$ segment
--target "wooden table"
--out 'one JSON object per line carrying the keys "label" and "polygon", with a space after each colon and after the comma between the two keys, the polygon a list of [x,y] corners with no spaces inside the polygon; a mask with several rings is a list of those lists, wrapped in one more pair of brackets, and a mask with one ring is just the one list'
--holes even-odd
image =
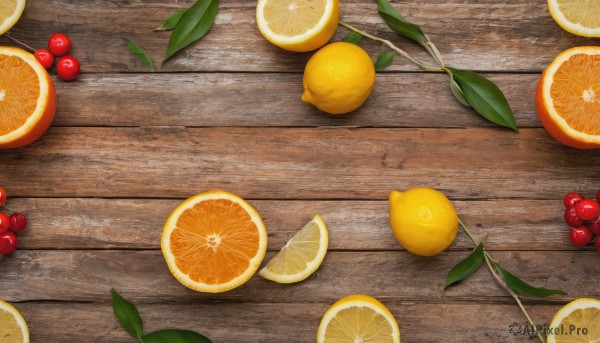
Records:
{"label": "wooden table", "polygon": [[[64,32],[72,36],[75,56],[82,61],[83,73],[77,82],[65,83],[55,78],[59,106],[53,126],[41,140],[25,148],[0,151],[0,183],[10,194],[8,208],[28,214],[30,225],[17,252],[1,261],[0,298],[15,304],[30,325],[32,342],[134,342],[115,320],[110,301],[111,287],[139,306],[147,331],[171,326],[201,331],[215,342],[314,342],[321,316],[334,301],[349,294],[366,293],[380,299],[396,315],[405,342],[528,342],[527,335],[510,335],[509,325],[526,321],[511,297],[496,284],[487,270],[482,270],[466,282],[443,292],[446,273],[473,248],[462,232],[450,250],[432,259],[411,255],[395,242],[388,224],[388,195],[391,190],[424,186],[439,189],[453,201],[461,218],[479,238],[489,234],[487,246],[499,261],[532,284],[563,289],[570,295],[523,300],[537,324],[548,324],[556,310],[574,297],[600,297],[600,257],[592,248],[576,249],[569,244],[561,198],[572,189],[590,196],[600,187],[600,152],[569,149],[550,138],[538,122],[534,106],[535,86],[542,70],[560,52],[572,46],[598,45],[598,40],[577,37],[562,30],[549,15],[545,0],[494,0],[396,1],[392,4],[429,34],[450,66],[481,71],[501,87],[513,107],[520,132],[497,128],[454,100],[450,92],[446,75],[420,72],[400,56],[387,71],[378,74],[373,94],[363,108],[346,116],[329,116],[300,101],[303,68],[310,55],[282,51],[263,39],[255,26],[255,0],[222,0],[214,29],[202,40],[165,64],[161,73],[148,73],[129,53],[121,37],[131,38],[159,62],[166,48],[168,33],[151,32],[172,12],[193,2],[172,0],[91,1],[29,0],[24,15],[11,34],[35,47],[44,47],[50,32]],[[321,268],[305,282],[281,286],[256,276],[239,289],[216,295],[197,293],[182,286],[170,275],[160,252],[159,237],[166,217],[183,198],[217,187],[247,198],[260,211],[269,233],[269,258],[316,213],[321,213],[330,228],[330,250]],[[384,24],[377,14],[375,0],[342,0],[342,19],[371,33]],[[380,36],[392,40],[420,59],[428,58],[416,45],[384,29]],[[373,57],[384,49],[380,44],[365,40],[361,44]],[[339,29],[333,40],[340,40],[347,31]]]}

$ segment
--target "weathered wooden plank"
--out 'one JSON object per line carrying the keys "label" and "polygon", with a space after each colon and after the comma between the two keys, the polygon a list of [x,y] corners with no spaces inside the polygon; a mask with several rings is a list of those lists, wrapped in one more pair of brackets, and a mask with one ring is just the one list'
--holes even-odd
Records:
{"label": "weathered wooden plank", "polygon": [[41,140],[26,148],[0,151],[0,184],[10,189],[13,196],[26,197],[158,197],[181,198],[209,189],[219,188],[228,190],[250,199],[387,199],[390,190],[425,186],[439,189],[452,199],[520,198],[539,199],[558,199],[571,190],[583,189],[596,190],[600,181],[600,150],[590,151],[571,149],[556,142],[542,129],[524,129],[517,133],[504,129],[285,129],[144,127],[138,128],[52,128]]}
{"label": "weathered wooden plank", "polygon": [[[423,258],[404,251],[382,252],[329,252],[319,270],[304,282],[290,285],[277,284],[256,275],[244,285],[229,292],[218,294],[203,294],[185,288],[170,274],[160,251],[126,251],[104,250],[38,251],[20,250],[2,261],[2,278],[0,282],[0,298],[9,301],[53,300],[58,301],[96,301],[107,296],[113,287],[129,295],[133,300],[151,303],[168,301],[185,303],[202,299],[206,300],[284,303],[295,301],[324,302],[353,293],[365,293],[393,301],[449,302],[464,301],[512,303],[513,299],[497,285],[485,267],[461,285],[443,291],[446,275],[456,263],[467,256],[467,252],[447,252],[432,258]],[[563,289],[569,296],[555,296],[534,301],[540,303],[559,302],[578,297],[600,297],[600,289],[596,286],[600,280],[599,255],[595,252],[499,252],[492,255],[508,269],[535,285]],[[267,256],[267,260],[275,253],[271,252]]]}
{"label": "weathered wooden plank", "polygon": [[[461,68],[504,71],[540,71],[561,51],[576,45],[593,45],[596,41],[571,35],[559,27],[550,16],[545,2],[533,0],[503,1],[478,1],[452,0],[454,1],[392,2],[396,7],[412,21],[421,25],[438,47],[448,64]],[[74,53],[82,62],[84,72],[129,71],[145,70],[127,50],[120,37],[125,36],[137,42],[157,61],[162,61],[170,34],[151,32],[172,12],[192,3],[192,1],[164,0],[103,1],[83,2],[76,0],[52,0],[48,1],[28,1],[24,16],[12,31],[13,35],[36,47],[45,47],[49,32],[65,32],[71,36],[75,44]],[[268,43],[260,34],[256,26],[255,13],[256,2],[236,0],[222,0],[215,25],[208,35],[165,65],[166,71],[301,71],[309,55],[286,52]],[[375,1],[363,0],[341,0],[342,19],[372,33],[385,26],[377,13]],[[418,58],[433,64],[430,58],[415,44],[397,36],[386,28],[380,35],[395,42]],[[402,58],[398,58],[391,70],[417,70],[414,66]],[[362,45],[374,56],[384,48],[379,43],[366,42]],[[346,30],[339,29],[333,40],[338,40],[345,34]]]}
{"label": "weathered wooden plank", "polygon": [[[212,303],[196,302],[185,304],[138,305],[147,332],[173,327],[193,330],[207,335],[213,342],[244,343],[249,342],[266,343],[277,342],[302,343],[314,342],[321,317],[335,299],[331,299],[326,303],[252,304]],[[511,334],[510,326],[516,323],[524,327],[526,321],[516,305],[472,304],[432,304],[392,303],[382,299],[400,324],[402,341],[419,343],[442,342],[502,342],[525,341],[529,336],[525,334]],[[110,304],[44,303],[32,303],[15,304],[25,317],[30,328],[32,342],[91,342],[130,343],[132,339],[115,319]],[[561,305],[549,305],[533,306],[529,305],[528,310],[538,325],[547,325]],[[108,295],[104,295],[101,300],[108,301]]]}
{"label": "weathered wooden plank", "polygon": [[[76,83],[55,82],[60,97],[54,126],[297,126],[358,126],[381,127],[445,127],[494,126],[472,110],[461,105],[450,92],[446,75],[412,73],[379,75],[373,93],[367,103],[354,113],[343,116],[333,116],[319,111],[313,106],[302,102],[300,98],[303,91],[302,74],[259,74],[245,73],[187,74],[138,74],[132,75],[104,74],[84,75]],[[498,84],[505,93],[513,108],[519,127],[541,127],[534,108],[535,89],[539,76],[518,74],[492,74],[487,76]]]}
{"label": "weathered wooden plank", "polygon": [[[35,199],[9,199],[7,207],[27,214],[30,223],[28,229],[21,236],[20,249],[93,249],[122,248],[131,249],[159,249],[160,234],[165,220],[181,200],[78,199],[39,198]],[[269,233],[269,250],[279,250],[315,213],[320,213],[326,221],[330,234],[330,250],[402,250],[393,236],[388,223],[388,201],[250,201],[260,213]],[[567,226],[562,220],[562,200],[495,200],[491,201],[453,201],[462,219],[478,237],[489,236],[485,246],[490,250],[574,250],[567,237]],[[450,249],[455,250],[468,250],[474,246],[462,232]]]}

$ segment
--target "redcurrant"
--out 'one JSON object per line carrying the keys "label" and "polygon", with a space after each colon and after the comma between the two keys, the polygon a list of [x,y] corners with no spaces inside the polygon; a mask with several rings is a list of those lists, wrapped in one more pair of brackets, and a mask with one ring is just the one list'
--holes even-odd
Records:
{"label": "redcurrant", "polygon": [[1,213],[0,211],[0,233],[3,233],[9,230],[10,226],[11,226],[9,216],[4,213]]}
{"label": "redcurrant", "polygon": [[16,248],[17,246],[17,238],[16,236],[13,232],[9,231],[0,234],[0,254],[5,255],[11,254]]}
{"label": "redcurrant", "polygon": [[4,204],[7,198],[7,194],[5,190],[1,187],[0,188],[0,208]]}
{"label": "redcurrant", "polygon": [[595,220],[587,224],[587,226],[593,234],[600,236],[600,217]]}
{"label": "redcurrant", "polygon": [[27,225],[27,221],[26,216],[20,213],[14,213],[10,215],[10,230],[16,233],[18,233],[22,231]]}
{"label": "redcurrant", "polygon": [[599,207],[598,203],[593,199],[583,199],[575,206],[578,217],[585,221],[586,220],[593,220],[597,218],[599,213]]}
{"label": "redcurrant", "polygon": [[71,41],[65,34],[59,33],[55,33],[50,36],[48,43],[48,48],[51,53],[55,56],[63,56],[67,55],[70,51],[71,47]]}
{"label": "redcurrant", "polygon": [[564,219],[567,224],[572,227],[580,226],[584,224],[584,221],[580,218],[577,215],[575,207],[571,207],[566,210],[564,215]]}
{"label": "redcurrant", "polygon": [[581,226],[577,227],[572,227],[569,233],[569,237],[573,245],[577,247],[583,247],[589,244],[592,240],[594,236],[589,229],[585,226]]}
{"label": "redcurrant", "polygon": [[38,49],[34,54],[35,57],[40,64],[46,69],[51,69],[54,64],[55,60],[55,56],[47,50],[45,49]]}
{"label": "redcurrant", "polygon": [[565,196],[563,200],[564,204],[567,209],[576,206],[583,198],[579,193],[575,192],[570,192]]}
{"label": "redcurrant", "polygon": [[74,57],[70,56],[65,56],[60,58],[58,62],[56,67],[57,73],[60,78],[65,81],[70,81],[74,80],[78,77],[80,69],[80,64],[78,60]]}

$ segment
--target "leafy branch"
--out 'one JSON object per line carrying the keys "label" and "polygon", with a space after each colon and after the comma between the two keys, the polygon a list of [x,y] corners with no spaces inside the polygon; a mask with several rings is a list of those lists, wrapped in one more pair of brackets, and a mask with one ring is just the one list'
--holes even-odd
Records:
{"label": "leafy branch", "polygon": [[[471,71],[457,69],[446,65],[438,49],[418,25],[410,22],[403,16],[386,0],[377,0],[379,13],[389,28],[398,34],[412,40],[424,48],[439,66],[431,66],[416,59],[389,41],[367,33],[356,28],[341,20],[339,24],[355,33],[384,44],[400,55],[409,60],[423,70],[431,72],[445,72],[450,78],[450,87],[453,94],[463,105],[471,107],[478,113],[491,122],[518,131],[511,107],[503,93],[493,82],[482,76]],[[386,58],[386,63],[375,64],[380,71],[391,64],[389,55],[378,55],[378,62]]]}

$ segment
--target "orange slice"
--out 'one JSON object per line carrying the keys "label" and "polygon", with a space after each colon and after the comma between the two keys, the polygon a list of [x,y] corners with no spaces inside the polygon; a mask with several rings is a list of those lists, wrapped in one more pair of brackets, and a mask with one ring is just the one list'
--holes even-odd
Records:
{"label": "orange slice", "polygon": [[548,133],[557,140],[572,147],[583,149],[600,148],[600,72],[600,46],[588,46],[586,47],[576,47],[565,51],[557,56],[544,72],[538,84],[536,98],[536,106],[539,118]]}
{"label": "orange slice", "polygon": [[237,195],[219,190],[199,194],[184,201],[173,211],[165,224],[161,241],[161,248],[168,267],[175,278],[187,287],[197,291],[214,293],[228,291],[243,284],[253,276],[263,260],[267,246],[267,233],[261,218],[253,207]]}
{"label": "orange slice", "polygon": [[56,95],[53,83],[44,67],[37,61],[33,55],[23,50],[11,47],[0,47],[0,124],[0,148],[12,148],[30,144],[39,138],[48,128],[54,116],[56,107]]}

